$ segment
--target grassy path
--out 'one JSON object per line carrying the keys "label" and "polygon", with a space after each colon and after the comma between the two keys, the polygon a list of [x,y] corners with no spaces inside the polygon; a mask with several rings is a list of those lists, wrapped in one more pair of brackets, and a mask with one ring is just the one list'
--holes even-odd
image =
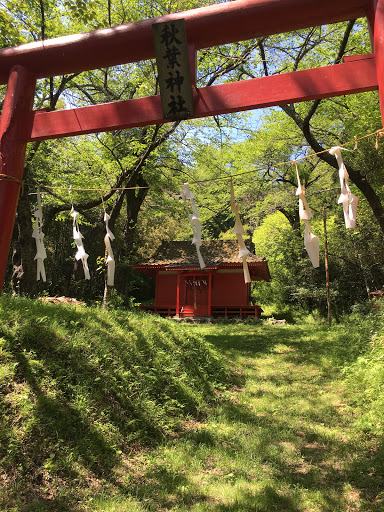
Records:
{"label": "grassy path", "polygon": [[331,331],[313,326],[211,326],[191,326],[202,333],[242,371],[241,384],[218,398],[208,417],[200,422],[186,420],[184,434],[152,451],[138,455],[126,461],[130,471],[122,469],[120,481],[122,491],[132,497],[127,500],[107,499],[93,503],[92,510],[112,512],[136,511],[247,512],[323,512],[384,511],[384,481],[377,458],[380,451],[373,441],[352,427],[355,412],[344,403],[340,368],[350,354],[351,337],[338,326]]}

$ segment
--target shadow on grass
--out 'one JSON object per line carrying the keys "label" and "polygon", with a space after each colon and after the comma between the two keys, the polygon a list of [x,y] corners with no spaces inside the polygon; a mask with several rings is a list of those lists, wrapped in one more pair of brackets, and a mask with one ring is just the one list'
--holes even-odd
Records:
{"label": "shadow on grass", "polygon": [[[298,404],[296,419],[294,409],[277,413],[272,408],[261,411],[230,399],[218,403],[220,411],[214,419],[225,424],[224,430],[218,433],[208,424],[198,426],[196,430],[186,432],[183,437],[186,460],[198,458],[204,467],[208,455],[213,460],[235,460],[243,455],[253,462],[251,466],[268,468],[269,475],[259,490],[248,490],[246,484],[229,503],[217,503],[201,488],[196,490],[196,485],[184,475],[181,487],[188,488],[195,501],[186,501],[178,488],[165,483],[160,473],[149,471],[143,476],[143,482],[151,480],[151,488],[147,495],[151,506],[150,510],[156,510],[156,504],[171,507],[166,496],[172,494],[179,510],[188,510],[220,512],[270,512],[274,510],[288,512],[301,512],[305,507],[302,496],[310,493],[314,509],[324,512],[339,512],[358,509],[367,512],[382,512],[384,508],[384,457],[382,441],[372,452],[372,446],[353,436],[348,440],[341,431],[349,420],[333,405],[321,400],[320,390],[332,389],[332,378],[342,364],[354,360],[362,348],[347,346],[343,337],[335,340],[332,332],[325,328],[322,336],[311,336],[311,328],[275,328],[247,326],[243,335],[234,327],[211,332],[204,327],[206,338],[229,357],[239,357],[242,364],[255,368],[253,362],[257,357],[275,353],[286,366],[286,371],[278,376],[279,368],[276,359],[276,373],[264,378],[270,387],[267,392],[257,388],[253,396],[266,398],[266,402],[289,400],[293,403],[305,402],[306,409],[301,411]],[[257,486],[264,477],[242,467],[234,476]],[[289,368],[295,366],[304,368],[302,376],[290,374]],[[254,436],[252,443],[236,429],[252,432]],[[215,478],[225,486],[225,475],[219,472]],[[163,470],[172,482],[172,474],[165,462]],[[166,488],[164,497],[159,503],[155,499]],[[305,375],[305,370],[312,371],[316,365],[317,373]],[[136,489],[140,496],[138,483]]]}
{"label": "shadow on grass", "polygon": [[320,367],[324,367],[324,359],[328,361],[328,370],[332,366],[336,372],[347,363],[349,364],[356,360],[367,348],[370,336],[369,332],[361,333],[351,325],[349,330],[340,325],[330,328],[323,323],[318,324],[273,326],[266,324],[244,325],[223,327],[221,331],[210,334],[209,327],[204,329],[205,338],[222,352],[230,356],[234,354],[251,357],[274,351],[276,346],[284,345],[292,351],[288,356],[290,361],[296,364],[314,364]]}
{"label": "shadow on grass", "polygon": [[273,487],[267,486],[258,493],[244,492],[241,498],[236,500],[235,504],[217,504],[213,506],[211,510],[215,512],[269,512],[273,511],[296,512],[300,510],[291,498],[281,495]]}
{"label": "shadow on grass", "polygon": [[[154,343],[148,334],[139,330],[133,332],[131,341],[116,331],[116,325],[100,317],[94,320],[93,330],[103,334],[98,343],[90,337],[86,344],[77,344],[65,334],[59,335],[49,322],[58,322],[71,328],[70,334],[74,339],[87,323],[87,313],[65,308],[52,309],[48,321],[39,323],[32,319],[30,327],[21,335],[8,336],[13,360],[17,365],[17,384],[25,383],[30,391],[33,410],[21,442],[12,448],[15,438],[10,430],[2,434],[0,454],[13,449],[13,460],[7,469],[19,472],[25,481],[19,495],[31,502],[18,508],[23,512],[65,512],[81,510],[75,486],[93,485],[93,479],[124,495],[138,499],[146,510],[167,510],[177,506],[215,512],[266,512],[277,511],[298,512],[302,510],[295,489],[305,489],[322,495],[322,512],[347,510],[343,496],[345,483],[353,485],[370,507],[367,512],[382,512],[382,504],[374,499],[384,486],[382,444],[373,454],[349,443],[323,435],[307,425],[298,429],[289,416],[284,420],[272,411],[260,412],[233,401],[220,400],[220,418],[230,426],[245,425],[258,432],[259,441],[250,447],[242,436],[228,436],[202,429],[185,433],[181,438],[190,446],[188,456],[195,457],[202,448],[234,460],[241,453],[247,453],[257,465],[268,465],[275,485],[265,485],[259,490],[245,490],[229,504],[215,502],[183,472],[170,468],[166,462],[150,467],[140,476],[132,474],[127,484],[115,480],[114,469],[119,461],[119,450],[128,452],[134,444],[155,446],[176,428],[182,414],[198,416],[203,402],[215,393],[214,379],[224,382],[227,376],[220,359],[209,352],[209,348],[196,338],[178,338],[171,323],[161,322],[161,337]],[[224,327],[221,331],[205,328],[206,339],[229,359],[241,358],[243,365],[254,369],[255,358],[279,353],[284,362],[294,365],[316,365],[323,370],[313,378],[317,386],[327,383],[327,376],[345,360],[353,359],[358,353],[341,340],[333,348],[325,328],[323,338],[311,336],[310,328],[259,326]],[[294,386],[296,379],[288,373],[268,375],[267,382],[274,387],[268,391],[270,399],[283,399],[282,393],[304,398]],[[316,399],[308,389],[307,403],[312,407],[307,420],[320,424],[336,421],[337,415],[335,408],[316,407]],[[301,451],[301,462],[292,462],[283,445],[275,442],[283,437],[290,441],[297,440]],[[61,489],[58,496],[49,498],[47,475],[56,479],[55,487]],[[348,455],[354,461],[344,466],[333,462],[345,460]],[[241,476],[251,482],[254,477],[244,471]],[[259,388],[253,396],[263,396],[266,392]],[[130,326],[122,318],[122,327],[129,332]],[[3,401],[0,407],[6,411],[9,404]],[[62,449],[66,455],[55,459]]]}
{"label": "shadow on grass", "polygon": [[207,500],[198,485],[192,484],[184,474],[170,469],[168,466],[157,465],[146,472],[141,481],[136,482],[134,481],[130,482],[128,486],[122,489],[122,491],[145,505],[145,509],[153,511],[173,509],[171,508],[182,504],[186,506],[192,506],[199,503],[203,503]]}
{"label": "shadow on grass", "polygon": [[[132,317],[138,328],[133,327],[126,318],[119,319],[123,328],[115,321],[108,321],[107,316],[94,314],[90,326],[90,311],[20,301],[19,306],[27,303],[27,309],[19,311],[21,319],[14,320],[10,314],[9,326],[0,327],[0,334],[6,341],[9,367],[16,368],[13,379],[0,392],[0,412],[10,423],[2,421],[0,427],[0,453],[6,477],[7,496],[3,495],[4,507],[16,502],[17,511],[76,511],[84,489],[99,489],[102,481],[106,487],[118,487],[114,474],[124,452],[128,453],[137,446],[154,446],[180,427],[184,414],[197,416],[214,394],[216,382],[228,380],[228,373],[222,366],[221,361],[201,338],[182,339],[183,331],[174,329],[165,322],[143,318],[142,325],[138,315]],[[146,321],[148,332],[143,331]]]}
{"label": "shadow on grass", "polygon": [[[330,512],[351,510],[345,495],[346,485],[358,492],[360,503],[359,510],[370,512],[382,512],[384,503],[383,495],[384,481],[384,460],[382,443],[372,455],[365,449],[360,449],[353,443],[341,442],[315,432],[310,428],[301,428],[299,432],[295,427],[291,426],[289,420],[285,422],[277,421],[273,415],[259,416],[240,405],[231,403],[225,406],[222,413],[227,422],[235,421],[258,431],[258,443],[251,450],[247,442],[244,446],[240,437],[230,438],[204,431],[188,433],[189,457],[200,451],[220,454],[223,459],[235,459],[243,452],[257,464],[271,468],[273,485],[268,485],[261,490],[249,492],[244,489],[234,503],[210,504],[207,510],[214,512],[248,511],[267,512],[274,510],[289,512],[301,512],[304,506],[300,500],[299,490],[320,496],[321,512]],[[280,432],[284,432],[284,437],[290,440],[299,439],[302,446],[300,452],[300,461],[293,463],[288,454],[284,452],[284,443],[276,443]],[[352,464],[346,463],[345,468],[343,463],[351,458],[355,459]]]}

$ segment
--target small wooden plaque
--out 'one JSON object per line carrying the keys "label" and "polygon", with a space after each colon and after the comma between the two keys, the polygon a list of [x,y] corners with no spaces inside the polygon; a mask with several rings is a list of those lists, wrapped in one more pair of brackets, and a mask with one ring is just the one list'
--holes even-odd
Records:
{"label": "small wooden plaque", "polygon": [[194,102],[191,79],[187,39],[184,19],[166,22],[152,24],[154,40],[156,60],[158,71],[161,100],[164,119],[171,120],[181,120],[189,118],[193,116],[193,104]]}

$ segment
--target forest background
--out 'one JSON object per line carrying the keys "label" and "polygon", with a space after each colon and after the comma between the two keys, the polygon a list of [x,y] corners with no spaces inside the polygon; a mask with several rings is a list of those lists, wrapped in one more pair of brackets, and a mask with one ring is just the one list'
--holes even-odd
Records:
{"label": "forest background", "polygon": [[[351,179],[352,192],[360,197],[355,230],[345,230],[342,208],[337,202],[339,194],[338,164],[328,152],[299,161],[298,168],[314,217],[311,221],[312,230],[320,239],[320,269],[313,269],[303,245],[303,230],[299,220],[296,171],[291,161],[364,136],[381,128],[382,124],[377,91],[249,112],[28,144],[24,174],[25,186],[20,197],[8,267],[5,290],[27,295],[66,295],[92,301],[101,301],[105,291],[104,207],[111,217],[109,225],[116,238],[113,243],[116,265],[114,301],[121,304],[150,300],[153,286],[133,270],[133,264],[151,256],[162,240],[187,240],[193,238],[184,206],[178,195],[183,182],[189,182],[201,216],[203,239],[233,239],[234,216],[230,209],[229,178],[233,174],[235,193],[248,240],[254,244],[256,254],[268,260],[273,281],[254,285],[254,298],[260,305],[273,304],[280,310],[285,307],[326,312],[323,220],[322,207],[326,206],[332,306],[335,314],[349,311],[366,300],[371,292],[384,284],[383,247],[384,223],[384,155],[381,143],[376,149],[374,136],[360,139],[356,150],[352,144],[342,153]],[[197,55],[197,86],[201,87],[338,63],[347,55],[370,53],[371,47],[366,19],[356,19],[348,22],[318,27],[231,44],[199,51]],[[220,2],[200,1],[165,1],[153,2],[74,0],[28,0],[16,2],[2,0],[0,4],[0,46],[7,47],[117,25]],[[34,108],[55,110],[125,100],[159,93],[155,60],[40,80],[37,85]],[[34,212],[37,208],[36,188],[39,183],[42,187],[47,283],[36,282],[35,241],[32,237]],[[71,200],[80,217],[91,275],[90,282],[83,279],[81,263],[75,261],[72,235]],[[5,91],[4,86],[0,90],[0,104],[2,108]]]}

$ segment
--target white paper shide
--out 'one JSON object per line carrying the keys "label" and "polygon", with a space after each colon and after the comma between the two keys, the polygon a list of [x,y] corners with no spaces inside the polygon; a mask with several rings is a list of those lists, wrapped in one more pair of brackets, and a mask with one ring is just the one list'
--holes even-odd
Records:
{"label": "white paper shide", "polygon": [[77,248],[77,252],[75,256],[77,261],[81,260],[83,265],[84,275],[85,279],[90,279],[90,275],[88,265],[87,263],[88,255],[85,251],[85,249],[82,241],[83,237],[79,230],[78,219],[79,213],[72,207],[71,211],[71,215],[73,218],[73,238],[76,244]]}
{"label": "white paper shide", "polygon": [[313,234],[308,220],[312,218],[312,213],[310,209],[307,201],[305,197],[305,188],[301,184],[298,172],[297,170],[297,175],[298,187],[295,194],[299,197],[299,214],[300,220],[304,222],[305,227],[304,234],[304,245],[312,264],[315,268],[319,267],[319,238]]}
{"label": "white paper shide", "polygon": [[239,205],[236,203],[235,198],[233,184],[231,179],[230,186],[230,191],[231,199],[230,203],[231,205],[231,209],[235,214],[235,225],[233,231],[236,235],[238,241],[239,247],[239,251],[238,258],[242,260],[243,266],[244,277],[245,283],[250,283],[251,281],[248,264],[247,261],[247,257],[250,252],[247,248],[245,244],[243,239],[244,229],[241,222],[239,214]]}
{"label": "white paper shide", "polygon": [[339,177],[340,181],[341,193],[339,197],[338,202],[343,204],[343,210],[344,214],[345,226],[347,229],[351,229],[355,228],[357,211],[358,201],[358,197],[351,192],[349,185],[349,176],[341,154],[341,147],[335,146],[330,149],[329,152],[330,154],[335,156],[339,167]]}
{"label": "white paper shide", "polygon": [[[194,194],[190,191],[188,182],[184,184],[181,190],[181,196],[183,200],[187,210],[193,233],[193,237],[192,244],[195,244],[200,267],[202,269],[206,267],[205,263],[200,252],[200,248],[202,244],[201,237],[201,223],[199,219],[199,214],[197,210],[196,205],[194,201]],[[188,204],[188,200],[192,209],[192,215],[191,213]]]}
{"label": "white paper shide", "polygon": [[35,221],[32,236],[35,240],[36,244],[36,254],[35,259],[37,263],[37,278],[38,282],[41,278],[43,282],[46,282],[46,275],[45,271],[44,260],[47,256],[45,247],[43,241],[45,235],[42,230],[43,219],[42,218],[42,210],[40,189],[38,187],[37,191],[37,195],[38,209],[34,213]]}
{"label": "white paper shide", "polygon": [[111,243],[115,238],[115,237],[109,228],[108,221],[109,223],[110,216],[105,212],[104,216],[104,220],[106,228],[106,234],[104,238],[104,241],[106,249],[107,277],[107,285],[113,287],[114,285],[115,263],[114,255],[112,250]]}

